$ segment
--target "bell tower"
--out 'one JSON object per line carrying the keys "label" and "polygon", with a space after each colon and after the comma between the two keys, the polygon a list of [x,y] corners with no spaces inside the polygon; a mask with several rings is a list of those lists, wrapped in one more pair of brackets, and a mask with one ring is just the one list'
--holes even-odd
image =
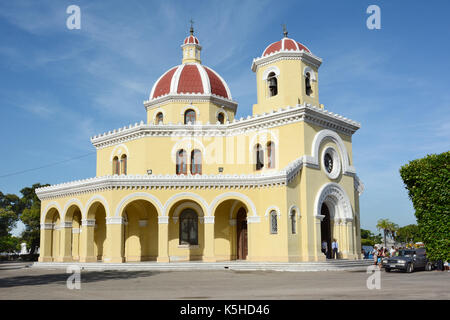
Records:
{"label": "bell tower", "polygon": [[285,27],[283,27],[283,38],[279,41],[272,43],[265,49],[261,57],[254,59],[252,65],[252,71],[256,72],[257,94],[257,103],[253,107],[253,114],[260,114],[284,107],[305,103],[320,107],[319,101],[318,82],[318,70],[322,62],[320,58],[316,56],[304,45],[288,37],[288,33]]}

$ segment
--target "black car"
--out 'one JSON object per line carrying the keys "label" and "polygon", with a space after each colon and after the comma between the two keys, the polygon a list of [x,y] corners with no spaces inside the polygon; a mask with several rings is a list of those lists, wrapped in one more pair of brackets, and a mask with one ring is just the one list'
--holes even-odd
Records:
{"label": "black car", "polygon": [[400,249],[398,252],[398,256],[396,256],[382,260],[382,265],[386,272],[389,272],[394,269],[401,270],[410,273],[418,269],[423,269],[427,271],[432,271],[432,263],[428,260],[426,256],[426,252],[424,248],[420,248],[418,249]]}

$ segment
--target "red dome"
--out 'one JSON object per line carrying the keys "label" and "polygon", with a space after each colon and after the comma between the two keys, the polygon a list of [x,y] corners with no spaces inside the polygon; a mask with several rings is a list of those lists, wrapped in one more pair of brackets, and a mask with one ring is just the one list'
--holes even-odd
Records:
{"label": "red dome", "polygon": [[154,99],[169,94],[211,94],[232,100],[230,91],[225,81],[212,69],[197,63],[186,63],[173,68],[172,68],[162,75],[154,85],[150,95],[150,99]]}
{"label": "red dome", "polygon": [[191,35],[186,38],[185,37],[184,44],[191,44],[196,43],[194,44],[199,44],[199,41],[195,36]]}
{"label": "red dome", "polygon": [[309,49],[307,47],[300,43],[295,41],[295,40],[285,37],[279,41],[273,43],[268,46],[264,51],[262,55],[263,56],[264,56],[280,51],[295,51],[299,52],[304,51],[311,53]]}

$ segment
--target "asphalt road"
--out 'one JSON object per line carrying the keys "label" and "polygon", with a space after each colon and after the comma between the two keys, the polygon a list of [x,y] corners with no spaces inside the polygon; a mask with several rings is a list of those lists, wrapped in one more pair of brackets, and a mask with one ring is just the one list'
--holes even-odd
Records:
{"label": "asphalt road", "polygon": [[153,299],[241,299],[260,300],[267,299],[390,299],[450,299],[450,272],[433,271],[429,272],[419,271],[409,274],[397,272],[386,273],[382,271],[380,275],[380,289],[367,289],[367,279],[372,275],[362,271],[311,272],[233,271],[229,270],[219,271],[181,271],[165,272],[143,271],[105,271],[101,272],[89,271],[81,271],[81,289],[67,289],[67,280],[70,275],[63,270],[56,270],[29,268],[26,264],[2,263],[0,267],[0,299]]}

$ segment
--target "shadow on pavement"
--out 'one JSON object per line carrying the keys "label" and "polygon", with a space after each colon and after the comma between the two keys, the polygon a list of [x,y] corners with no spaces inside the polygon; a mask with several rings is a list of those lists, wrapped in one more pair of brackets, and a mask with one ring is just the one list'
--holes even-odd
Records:
{"label": "shadow on pavement", "polygon": [[[29,286],[55,284],[65,284],[67,280],[72,273],[60,273],[56,274],[49,274],[25,276],[18,276],[6,278],[0,278],[0,288],[5,288],[21,286]],[[129,279],[152,276],[157,274],[160,272],[148,271],[90,271],[90,272],[81,272],[81,283],[87,283],[101,281],[114,280]]]}

